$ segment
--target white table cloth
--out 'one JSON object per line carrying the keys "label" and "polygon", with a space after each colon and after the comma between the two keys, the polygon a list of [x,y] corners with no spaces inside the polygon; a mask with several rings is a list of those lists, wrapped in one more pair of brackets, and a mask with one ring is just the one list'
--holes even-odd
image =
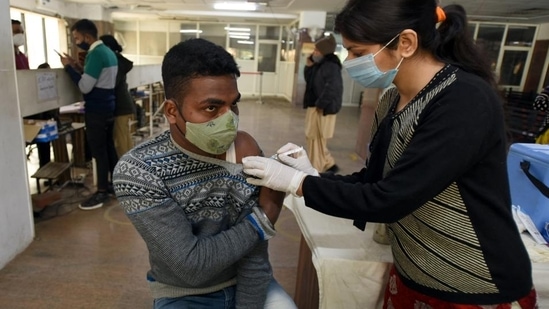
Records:
{"label": "white table cloth", "polygon": [[[377,244],[372,239],[374,224],[368,223],[365,231],[361,231],[352,225],[352,220],[338,218],[325,215],[305,206],[303,198],[299,198],[289,195],[283,204],[293,212],[303,235],[312,253],[312,261],[317,273],[319,285],[319,309],[343,308],[371,309],[382,308],[384,288],[392,261],[390,246]],[[532,261],[534,281],[538,295],[540,309],[549,308],[549,247],[542,245],[537,245],[528,234],[523,233],[522,237],[530,255]],[[513,254],[511,252],[501,254]]]}

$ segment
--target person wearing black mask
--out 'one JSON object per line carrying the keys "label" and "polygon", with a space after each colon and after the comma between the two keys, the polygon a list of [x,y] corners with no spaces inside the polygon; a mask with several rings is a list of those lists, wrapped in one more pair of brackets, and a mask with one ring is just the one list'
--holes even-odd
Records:
{"label": "person wearing black mask", "polygon": [[79,48],[87,52],[82,72],[78,72],[79,63],[68,55],[61,57],[61,61],[64,67],[83,94],[85,105],[85,119],[87,144],[96,163],[97,191],[88,199],[80,204],[80,209],[87,210],[99,208],[109,199],[109,191],[112,191],[112,186],[109,186],[109,174],[113,171],[118,159],[114,145],[113,135],[115,100],[115,85],[118,68],[118,61],[113,51],[97,38],[97,29],[94,23],[87,19],[80,19],[70,28],[75,43]]}
{"label": "person wearing black mask", "polygon": [[307,63],[304,69],[304,76],[307,84],[303,103],[303,107],[307,109],[305,123],[305,132],[307,143],[307,149],[311,163],[319,172],[337,172],[338,170],[335,160],[330,153],[327,146],[327,140],[333,137],[336,120],[336,114],[340,111],[342,104],[342,98],[343,86],[341,72],[342,65],[338,57],[334,54],[336,47],[336,41],[333,35],[329,35],[322,38],[315,43],[315,48],[313,54],[307,59]]}

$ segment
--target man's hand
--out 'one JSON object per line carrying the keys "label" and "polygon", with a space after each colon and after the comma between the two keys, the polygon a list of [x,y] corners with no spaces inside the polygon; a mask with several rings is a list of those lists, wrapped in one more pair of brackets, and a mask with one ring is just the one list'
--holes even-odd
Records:
{"label": "man's hand", "polygon": [[[319,176],[319,172],[313,167],[308,158],[306,151],[303,149],[297,153],[290,155],[278,155],[278,160],[283,163],[298,170],[302,171],[309,175],[314,176]],[[292,143],[288,143],[281,147],[276,153],[283,153],[300,147]]]}
{"label": "man's hand", "polygon": [[63,53],[63,56],[60,56],[61,64],[62,62],[63,66],[70,65],[74,67],[76,62],[73,58],[66,53]]}
{"label": "man's hand", "polygon": [[248,175],[253,176],[246,179],[247,182],[254,185],[267,187],[277,191],[292,193],[294,196],[300,187],[303,180],[307,175],[303,172],[283,164],[273,159],[256,156],[250,156],[242,159],[243,167],[243,172]]}

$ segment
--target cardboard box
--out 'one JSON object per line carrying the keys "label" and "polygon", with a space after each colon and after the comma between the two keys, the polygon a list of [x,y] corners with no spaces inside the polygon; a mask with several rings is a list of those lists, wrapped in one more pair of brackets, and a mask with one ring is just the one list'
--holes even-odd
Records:
{"label": "cardboard box", "polygon": [[48,142],[54,140],[58,138],[58,134],[57,123],[55,120],[45,120],[27,119],[23,119],[24,129],[24,135],[26,143],[40,142]]}
{"label": "cardboard box", "polygon": [[[508,172],[511,194],[512,204],[520,207],[522,211],[529,215],[540,232],[544,230],[546,222],[549,222],[549,197],[543,194],[543,187],[549,186],[549,145],[545,145],[528,143],[516,143],[511,145],[507,158]],[[528,177],[528,173],[534,178],[539,181],[538,186]]]}

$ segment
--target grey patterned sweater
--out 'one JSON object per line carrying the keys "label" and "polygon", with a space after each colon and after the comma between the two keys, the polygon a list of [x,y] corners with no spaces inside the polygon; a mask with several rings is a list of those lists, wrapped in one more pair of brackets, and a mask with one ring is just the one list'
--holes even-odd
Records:
{"label": "grey patterned sweater", "polygon": [[267,288],[272,277],[272,272],[268,257],[268,241],[259,241],[257,231],[249,221],[244,219],[252,207],[258,204],[259,188],[246,183],[241,165],[202,156],[183,150],[172,141],[170,133],[166,131],[157,137],[134,148],[120,159],[114,171],[114,186],[117,197],[126,214],[144,240],[149,250],[150,269],[147,278],[154,298],[173,297],[214,292],[238,282],[236,296],[237,308],[263,308]]}
{"label": "grey patterned sweater", "polygon": [[451,302],[469,304],[494,304],[511,302],[527,295],[532,288],[531,263],[511,213],[511,205],[506,165],[506,141],[501,101],[491,86],[475,75],[448,65],[438,73],[424,89],[401,111],[395,112],[399,97],[397,89],[388,90],[376,111],[376,135],[371,143],[371,156],[367,168],[351,175],[324,175],[320,177],[306,177],[302,185],[306,205],[329,215],[364,221],[389,223],[389,234],[395,266],[400,277],[407,286],[426,295]]}

